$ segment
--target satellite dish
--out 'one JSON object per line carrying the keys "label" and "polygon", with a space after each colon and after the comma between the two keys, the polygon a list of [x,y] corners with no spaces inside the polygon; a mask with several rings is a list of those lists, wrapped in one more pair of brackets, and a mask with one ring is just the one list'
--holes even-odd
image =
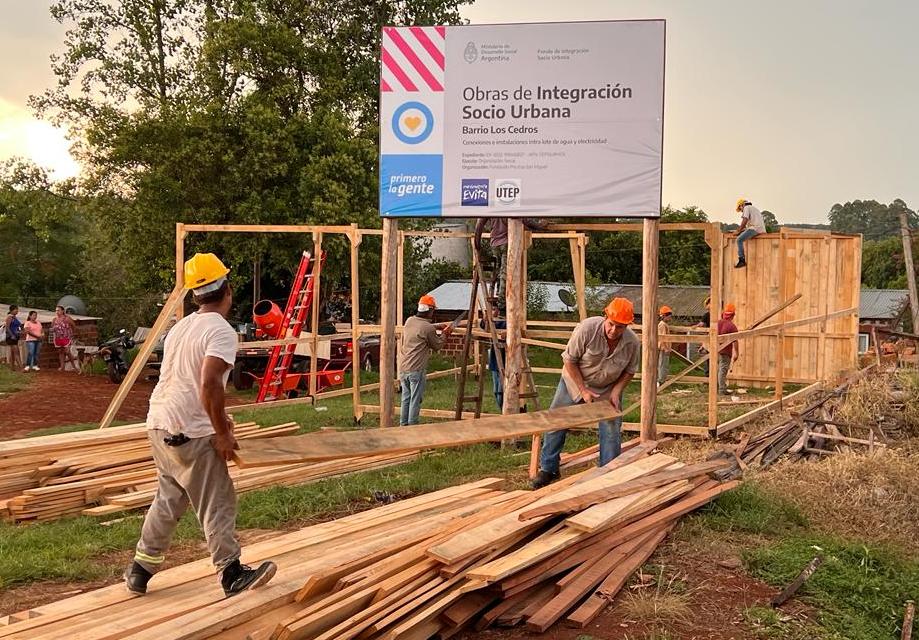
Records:
{"label": "satellite dish", "polygon": [[72,295],[65,295],[57,302],[57,306],[63,307],[67,313],[77,315],[87,315],[87,308],[84,302],[79,297]]}
{"label": "satellite dish", "polygon": [[577,302],[575,297],[573,293],[569,290],[565,289],[558,289],[558,296],[561,302],[570,308],[577,306]]}

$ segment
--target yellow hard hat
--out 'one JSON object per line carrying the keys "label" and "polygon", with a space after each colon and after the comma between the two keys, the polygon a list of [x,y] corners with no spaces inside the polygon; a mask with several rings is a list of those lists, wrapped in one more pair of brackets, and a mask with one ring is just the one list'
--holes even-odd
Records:
{"label": "yellow hard hat", "polygon": [[184,284],[186,289],[199,289],[222,280],[230,271],[214,253],[198,253],[184,263]]}
{"label": "yellow hard hat", "polygon": [[744,198],[740,198],[737,200],[736,207],[738,209],[744,206],[747,202],[748,201]]}

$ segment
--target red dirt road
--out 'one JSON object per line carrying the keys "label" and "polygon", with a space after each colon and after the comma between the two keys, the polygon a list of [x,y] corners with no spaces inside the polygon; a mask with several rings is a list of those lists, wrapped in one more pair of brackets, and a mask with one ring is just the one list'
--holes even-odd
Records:
{"label": "red dirt road", "polygon": [[[118,387],[102,375],[79,375],[73,372],[43,371],[28,375],[32,382],[26,389],[0,397],[0,440],[21,437],[37,429],[81,423],[99,422]],[[117,420],[140,421],[146,417],[149,399],[154,386],[153,382],[139,380],[129,394],[117,416]]]}

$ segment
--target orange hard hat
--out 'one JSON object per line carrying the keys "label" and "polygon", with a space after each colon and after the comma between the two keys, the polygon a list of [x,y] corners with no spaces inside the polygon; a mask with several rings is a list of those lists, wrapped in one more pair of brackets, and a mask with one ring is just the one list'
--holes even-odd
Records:
{"label": "orange hard hat", "polygon": [[427,311],[436,308],[436,302],[434,297],[430,295],[426,294],[421,296],[418,303],[418,311]]}
{"label": "orange hard hat", "polygon": [[634,310],[632,302],[624,298],[614,298],[605,308],[605,315],[608,320],[615,323],[628,325],[632,323],[634,319]]}
{"label": "orange hard hat", "polygon": [[672,314],[672,310],[669,306],[665,305],[661,307],[659,311],[659,315],[664,316],[662,315]]}
{"label": "orange hard hat", "polygon": [[733,314],[737,313],[736,312],[736,308],[734,304],[732,303],[728,303],[724,308],[724,313]]}

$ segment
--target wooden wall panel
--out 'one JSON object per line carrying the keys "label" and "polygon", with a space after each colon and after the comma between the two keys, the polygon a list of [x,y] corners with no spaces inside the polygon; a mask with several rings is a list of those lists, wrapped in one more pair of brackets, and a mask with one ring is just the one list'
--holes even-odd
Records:
{"label": "wooden wall panel", "polygon": [[[779,234],[764,234],[747,243],[748,268],[735,270],[736,252],[733,236],[725,238],[724,265],[724,301],[736,304],[738,327],[744,327],[799,292],[803,297],[785,311],[784,320],[791,321],[859,306],[861,267],[861,237],[816,232],[800,233],[786,231],[783,253]],[[741,356],[730,374],[734,381],[768,387],[775,381],[776,367],[781,366],[786,382],[811,382],[832,377],[856,366],[858,317],[854,314],[790,330],[786,335],[782,354],[777,353],[778,335],[765,335],[741,341]]]}

